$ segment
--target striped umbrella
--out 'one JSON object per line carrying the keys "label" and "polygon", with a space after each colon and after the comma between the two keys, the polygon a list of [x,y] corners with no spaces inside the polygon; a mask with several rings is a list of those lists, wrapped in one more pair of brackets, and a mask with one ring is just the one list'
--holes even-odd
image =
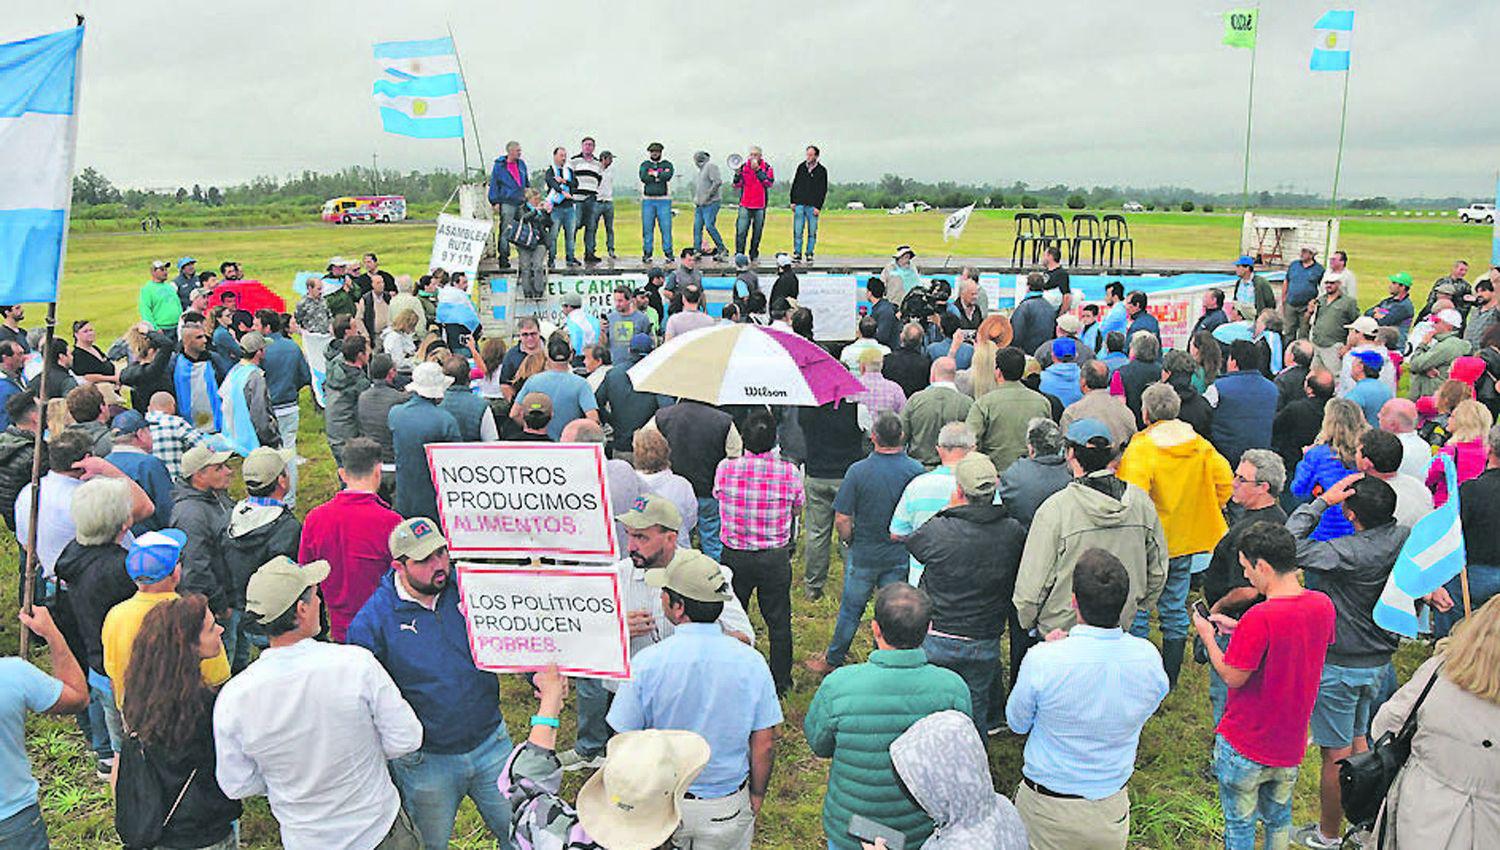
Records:
{"label": "striped umbrella", "polygon": [[636,390],[692,399],[715,405],[758,404],[817,406],[861,392],[863,386],[842,364],[817,345],[797,335],[757,325],[731,324],[698,329],[672,339],[631,367],[628,374]]}

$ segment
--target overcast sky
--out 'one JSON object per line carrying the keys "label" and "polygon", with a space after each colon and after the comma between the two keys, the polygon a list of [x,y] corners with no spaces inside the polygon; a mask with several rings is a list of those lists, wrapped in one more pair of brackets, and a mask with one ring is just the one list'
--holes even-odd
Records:
{"label": "overcast sky", "polygon": [[[1200,0],[943,2],[907,0],[764,0],[746,3],[493,0],[338,0],[77,0],[88,18],[78,167],[95,166],[123,187],[231,184],[259,175],[360,164],[405,169],[460,165],[457,141],[418,141],[383,133],[371,97],[373,42],[456,34],[486,156],[495,157],[508,137],[521,141],[530,165],[540,167],[552,146],[592,134],[632,165],[655,138],[682,169],[701,146],[716,156],[756,143],[788,174],[806,142],[819,143],[834,180],[878,178],[882,173],[995,184],[1181,185],[1230,192],[1241,186],[1250,52],[1221,46],[1223,5]],[[1342,4],[1357,9],[1341,195],[1489,195],[1500,167],[1500,82],[1493,44],[1500,27],[1500,4],[1489,0],[1379,0]],[[1333,0],[1282,0],[1265,4],[1256,72],[1252,189],[1287,187],[1327,194],[1332,179],[1343,74],[1308,71],[1314,22]],[[62,0],[0,0],[0,40],[15,40],[72,24]]]}

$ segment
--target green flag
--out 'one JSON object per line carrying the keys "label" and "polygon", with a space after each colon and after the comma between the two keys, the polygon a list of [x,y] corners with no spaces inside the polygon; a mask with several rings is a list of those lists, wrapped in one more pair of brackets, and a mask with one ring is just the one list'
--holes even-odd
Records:
{"label": "green flag", "polygon": [[1224,12],[1225,32],[1221,43],[1232,47],[1250,49],[1254,48],[1258,29],[1258,8],[1239,8]]}

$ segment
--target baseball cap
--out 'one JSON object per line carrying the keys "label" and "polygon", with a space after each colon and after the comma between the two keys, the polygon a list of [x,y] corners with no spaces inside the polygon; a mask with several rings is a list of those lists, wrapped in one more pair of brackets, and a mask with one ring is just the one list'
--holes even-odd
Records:
{"label": "baseball cap", "polygon": [[538,410],[542,410],[546,412],[550,418],[553,411],[552,399],[546,394],[538,391],[534,391],[527,394],[522,400],[523,411]]}
{"label": "baseball cap", "polygon": [[1377,321],[1373,317],[1362,315],[1357,318],[1354,322],[1345,325],[1345,329],[1354,330],[1366,336],[1375,336],[1379,331],[1379,326]]}
{"label": "baseball cap", "polygon": [[268,561],[257,569],[249,578],[245,593],[245,609],[256,616],[259,621],[264,623],[275,619],[290,609],[307,588],[314,586],[326,579],[330,571],[330,564],[325,560],[319,560],[303,565],[298,564],[287,556],[281,555]]}
{"label": "baseball cap", "polygon": [[264,336],[260,332],[252,331],[245,334],[240,338],[239,343],[242,350],[246,355],[251,355],[266,348],[268,344]]}
{"label": "baseball cap", "polygon": [[144,415],[134,410],[127,410],[115,416],[111,422],[112,436],[119,437],[133,434],[144,428],[148,427]]}
{"label": "baseball cap", "polygon": [[570,360],[573,354],[570,343],[565,339],[559,337],[555,337],[549,340],[547,348],[547,356],[550,361],[559,362],[566,362]]}
{"label": "baseball cap", "polygon": [[688,599],[706,603],[715,602],[726,602],[733,598],[729,583],[718,563],[707,556],[692,550],[680,549],[666,568],[647,570],[644,576],[645,583],[650,586],[672,591]]}
{"label": "baseball cap", "polygon": [[648,144],[647,149],[648,152],[658,152],[663,150],[664,146],[659,142],[653,142]]}
{"label": "baseball cap", "polygon": [[127,551],[126,564],[127,575],[134,581],[148,584],[162,581],[170,575],[176,567],[182,549],[186,542],[186,533],[173,527],[161,530],[147,532],[136,537]]}
{"label": "baseball cap", "polygon": [[645,354],[651,352],[655,346],[652,338],[649,334],[643,333],[637,333],[631,339],[629,345],[630,352],[634,354]]}
{"label": "baseball cap", "polygon": [[169,268],[171,267],[171,262],[164,260],[156,260],[151,262],[151,268],[154,270]]}
{"label": "baseball cap", "polygon": [[1377,373],[1383,368],[1384,363],[1384,359],[1378,352],[1367,350],[1359,350],[1352,353],[1360,362],[1367,371]]}
{"label": "baseball cap", "polygon": [[560,300],[560,306],[567,307],[581,308],[582,304],[581,294],[573,293],[567,293],[562,296]]}
{"label": "baseball cap", "polygon": [[649,493],[637,497],[632,504],[630,510],[616,518],[628,528],[639,530],[653,526],[659,526],[672,530],[679,530],[681,526],[681,516],[673,502],[665,496],[653,493]]}
{"label": "baseball cap", "polygon": [[434,521],[426,517],[415,517],[402,522],[393,529],[389,536],[388,544],[393,557],[421,561],[448,545],[446,540]]}
{"label": "baseball cap", "polygon": [[187,265],[196,263],[196,259],[189,256],[184,256],[179,259],[177,264],[179,268]]}
{"label": "baseball cap", "polygon": [[734,257],[734,264],[737,268],[744,269],[748,268],[749,264],[749,260],[747,255],[743,253],[737,253]]}
{"label": "baseball cap", "polygon": [[1057,318],[1056,323],[1057,328],[1069,334],[1076,334],[1081,330],[1082,326],[1081,320],[1077,315],[1070,313],[1064,313]]}
{"label": "baseball cap", "polygon": [[1451,283],[1442,283],[1434,286],[1434,291],[1440,294],[1451,295],[1455,295],[1457,292],[1457,287]]}
{"label": "baseball cap", "polygon": [[183,454],[181,461],[181,477],[188,480],[197,472],[211,465],[226,463],[232,456],[232,451],[215,451],[206,445],[201,444],[190,449]]}
{"label": "baseball cap", "polygon": [[341,256],[335,256],[329,259],[328,265],[333,266],[345,266],[351,264],[351,261]]}
{"label": "baseball cap", "polygon": [[1255,263],[1255,259],[1248,255],[1241,255],[1235,262],[1236,266],[1254,267]]}
{"label": "baseball cap", "polygon": [[1070,443],[1077,445],[1089,445],[1098,440],[1102,440],[1107,445],[1112,439],[1109,429],[1099,420],[1094,418],[1085,418],[1074,421],[1068,428],[1066,432],[1066,440]]}
{"label": "baseball cap", "polygon": [[1316,256],[1317,252],[1316,248],[1312,246],[1308,245],[1304,245],[1300,247],[1299,252],[1305,252],[1311,255]]}
{"label": "baseball cap", "polygon": [[246,484],[257,488],[272,485],[287,468],[290,452],[266,447],[259,447],[251,452],[244,461],[242,467],[242,474]]}
{"label": "baseball cap", "polygon": [[778,267],[788,267],[792,265],[793,261],[791,256],[784,252],[778,252],[775,257]]}
{"label": "baseball cap", "polygon": [[1413,284],[1412,276],[1406,272],[1398,272],[1387,277],[1389,281],[1410,289]]}
{"label": "baseball cap", "polygon": [[1072,338],[1058,338],[1053,341],[1052,346],[1053,356],[1057,358],[1070,358],[1076,356],[1077,352],[1077,343]]}
{"label": "baseball cap", "polygon": [[1460,313],[1455,309],[1450,308],[1438,312],[1434,317],[1436,320],[1444,322],[1452,327],[1457,328],[1462,325],[1462,318]]}
{"label": "baseball cap", "polygon": [[955,465],[954,472],[959,489],[969,498],[984,498],[993,496],[997,485],[998,473],[992,460],[982,452],[975,451],[965,456]]}

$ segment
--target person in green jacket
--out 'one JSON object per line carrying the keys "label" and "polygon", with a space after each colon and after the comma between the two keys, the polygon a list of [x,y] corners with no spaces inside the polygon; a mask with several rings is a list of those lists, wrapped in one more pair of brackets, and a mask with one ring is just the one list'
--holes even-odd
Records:
{"label": "person in green jacket", "polygon": [[1276,295],[1269,282],[1262,276],[1254,273],[1255,258],[1247,255],[1237,258],[1235,271],[1237,278],[1233,292],[1233,300],[1237,303],[1253,304],[1255,316],[1265,310],[1276,308]]}
{"label": "person in green jacket", "polygon": [[1410,376],[1409,397],[1414,400],[1435,393],[1448,376],[1449,369],[1456,358],[1469,354],[1471,345],[1456,333],[1462,322],[1461,314],[1455,309],[1449,308],[1428,316],[1434,330],[1433,334],[1414,349],[1405,364]]}
{"label": "person in green jacket", "polygon": [[1315,363],[1336,375],[1341,372],[1342,350],[1348,335],[1348,326],[1361,315],[1356,299],[1342,291],[1343,277],[1325,275],[1322,294],[1311,303],[1308,308],[1312,317],[1309,337],[1315,348]]}
{"label": "person in green jacket", "polygon": [[955,672],[930,664],[921,647],[930,626],[931,605],[925,593],[901,581],[886,586],[877,593],[872,630],[876,647],[866,663],[841,667],[827,676],[819,687],[805,717],[804,732],[812,753],[832,760],[822,814],[823,827],[830,845],[838,850],[861,850],[861,842],[848,833],[850,818],[857,814],[905,834],[907,848],[918,848],[933,832],[934,824],[924,810],[906,794],[892,764],[889,746],[917,720],[939,711],[957,710],[972,717],[970,695],[962,678]]}
{"label": "person in green jacket", "polygon": [[965,420],[977,438],[979,450],[988,455],[1001,475],[1015,461],[1026,454],[1026,431],[1030,420],[1037,417],[1052,418],[1051,407],[1045,396],[1024,386],[1021,381],[1025,371],[1026,356],[1019,348],[1007,347],[996,352],[995,359],[998,386],[977,398]]}
{"label": "person in green jacket", "polygon": [[151,263],[151,280],[142,286],[138,301],[139,313],[141,320],[151,325],[153,329],[167,333],[175,338],[177,327],[182,310],[181,302],[175,287],[167,279],[171,269],[170,262],[158,260]]}

